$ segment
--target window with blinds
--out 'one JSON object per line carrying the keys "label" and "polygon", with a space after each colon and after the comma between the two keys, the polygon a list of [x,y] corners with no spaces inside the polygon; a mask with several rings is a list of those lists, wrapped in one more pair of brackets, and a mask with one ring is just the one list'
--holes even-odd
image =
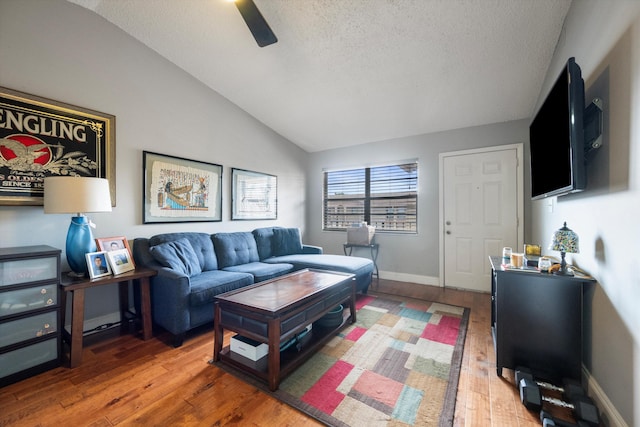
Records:
{"label": "window with blinds", "polygon": [[418,167],[416,162],[411,163],[356,169],[324,172],[323,197],[323,230],[344,231],[348,227],[363,221],[376,227],[376,232],[383,232],[387,231],[417,233],[417,197]]}

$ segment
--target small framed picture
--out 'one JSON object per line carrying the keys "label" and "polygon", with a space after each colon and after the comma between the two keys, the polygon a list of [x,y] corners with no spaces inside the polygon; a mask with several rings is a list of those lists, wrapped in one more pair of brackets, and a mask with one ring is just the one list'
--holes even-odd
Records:
{"label": "small framed picture", "polygon": [[130,255],[132,254],[128,241],[125,236],[119,236],[115,237],[96,238],[95,240],[97,247],[97,251],[105,251],[109,252],[123,249],[127,249]]}
{"label": "small framed picture", "polygon": [[116,275],[129,271],[136,269],[131,256],[131,255],[128,249],[125,248],[106,252],[107,257],[111,268]]}
{"label": "small framed picture", "polygon": [[110,275],[112,274],[111,269],[106,257],[107,251],[101,251],[97,252],[88,253],[85,255],[89,273],[92,279]]}

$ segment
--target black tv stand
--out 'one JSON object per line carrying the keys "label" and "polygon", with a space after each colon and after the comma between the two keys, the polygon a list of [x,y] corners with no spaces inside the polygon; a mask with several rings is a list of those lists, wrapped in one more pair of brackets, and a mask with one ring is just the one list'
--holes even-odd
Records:
{"label": "black tv stand", "polygon": [[497,375],[501,377],[503,368],[514,369],[522,366],[530,368],[537,376],[547,381],[557,383],[564,378],[581,379],[582,367],[582,351],[583,285],[595,282],[590,278],[571,276],[560,276],[528,270],[504,269],[501,265],[501,257],[491,257],[492,275],[492,291],[491,328],[496,356]]}

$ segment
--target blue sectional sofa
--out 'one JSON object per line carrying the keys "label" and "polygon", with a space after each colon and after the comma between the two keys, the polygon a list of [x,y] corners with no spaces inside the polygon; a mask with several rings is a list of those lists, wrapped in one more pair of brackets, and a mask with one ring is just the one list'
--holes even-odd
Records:
{"label": "blue sectional sofa", "polygon": [[256,229],[251,232],[239,232],[211,234],[196,232],[166,233],[147,238],[135,238],[133,245],[133,256],[137,265],[155,269],[159,273],[151,279],[152,314],[154,322],[173,334],[173,346],[181,346],[188,330],[213,321],[214,301],[216,295],[286,274],[300,269],[309,268],[347,272],[355,275],[357,291],[366,293],[372,280],[373,262],[365,258],[324,254],[321,247],[302,244],[300,230],[296,228],[270,227]]}

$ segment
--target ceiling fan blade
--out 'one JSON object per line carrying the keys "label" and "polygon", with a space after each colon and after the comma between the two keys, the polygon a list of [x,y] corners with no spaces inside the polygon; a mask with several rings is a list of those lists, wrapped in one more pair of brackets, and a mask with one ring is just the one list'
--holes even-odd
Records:
{"label": "ceiling fan blade", "polygon": [[257,43],[261,47],[263,47],[277,42],[277,38],[262,15],[253,1],[254,0],[235,0],[235,3],[244,20],[249,28]]}

